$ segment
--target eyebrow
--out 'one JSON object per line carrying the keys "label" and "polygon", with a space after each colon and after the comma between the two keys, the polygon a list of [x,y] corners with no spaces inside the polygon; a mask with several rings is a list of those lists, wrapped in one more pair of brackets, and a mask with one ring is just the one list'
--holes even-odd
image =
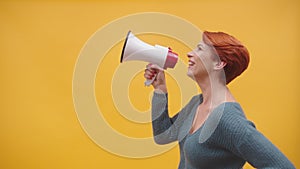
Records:
{"label": "eyebrow", "polygon": [[199,43],[200,44],[197,44],[198,49],[199,47],[202,48],[203,48],[203,45]]}

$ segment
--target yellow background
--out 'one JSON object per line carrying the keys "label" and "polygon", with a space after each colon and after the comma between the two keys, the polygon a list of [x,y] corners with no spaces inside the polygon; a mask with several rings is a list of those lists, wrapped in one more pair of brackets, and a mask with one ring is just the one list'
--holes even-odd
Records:
{"label": "yellow background", "polygon": [[[257,128],[269,138],[295,165],[299,167],[300,136],[298,123],[300,116],[297,107],[299,103],[299,55],[300,5],[296,0],[274,1],[239,1],[235,0],[223,1],[219,0],[211,1],[142,1],[76,1],[0,1],[0,73],[1,106],[0,111],[0,168],[10,169],[17,168],[92,168],[161,168],[168,169],[177,168],[179,156],[177,147],[166,153],[154,157],[142,159],[133,159],[117,156],[102,149],[90,140],[80,126],[74,109],[72,95],[72,82],[73,72],[79,52],[91,35],[98,29],[114,20],[127,15],[139,12],[163,12],[175,15],[187,20],[203,30],[224,31],[237,37],[248,47],[251,55],[251,63],[249,69],[240,77],[229,86],[237,99],[243,107],[248,118],[256,123]],[[151,129],[150,124],[140,125],[134,125],[124,121],[114,113],[105,112],[105,116],[114,128],[130,136],[142,137],[149,136]],[[142,87],[143,80],[141,72],[133,81],[129,91],[132,102],[140,110],[146,109],[149,104],[144,101],[151,89]],[[174,106],[169,108],[174,112],[180,109],[176,104],[176,93],[170,98]],[[98,101],[101,105],[101,90],[108,90],[96,87]],[[101,78],[111,78],[97,74],[96,84],[101,83]],[[118,63],[119,57],[111,58],[111,63]],[[187,49],[179,49],[182,59]],[[168,44],[168,38],[162,38],[162,44]],[[176,91],[178,86],[174,85],[169,91]],[[155,39],[146,36],[145,38],[155,43]],[[134,89],[142,92],[135,96]],[[109,103],[103,107],[109,109]],[[245,168],[251,168],[248,164]],[[174,42],[174,46],[179,45]]]}

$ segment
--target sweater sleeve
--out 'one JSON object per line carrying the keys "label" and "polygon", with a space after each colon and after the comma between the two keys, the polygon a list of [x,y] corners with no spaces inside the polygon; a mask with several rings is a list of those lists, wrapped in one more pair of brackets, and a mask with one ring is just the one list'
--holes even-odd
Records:
{"label": "sweater sleeve", "polygon": [[253,127],[249,127],[249,128],[246,133],[248,133],[241,140],[241,142],[236,144],[237,145],[236,147],[241,156],[254,167],[260,169],[276,169],[274,168],[283,169],[281,168],[288,169],[292,169],[296,168],[293,165],[281,151],[275,146],[262,134],[254,128]]}
{"label": "sweater sleeve", "polygon": [[224,136],[228,142],[225,142],[227,148],[228,148],[238,156],[244,159],[254,167],[260,169],[277,169],[281,168],[288,169],[292,169],[296,168],[293,165],[281,151],[275,146],[261,133],[257,130],[252,122],[248,121],[245,117],[233,115],[234,116],[228,116],[224,119],[225,123],[222,128]]}
{"label": "sweater sleeve", "polygon": [[154,92],[154,94],[152,100],[152,124],[154,139],[157,144],[165,144],[170,143],[177,140],[178,130],[173,125],[178,116],[178,114],[171,118],[169,117],[168,108],[168,95],[166,94],[162,94]]}

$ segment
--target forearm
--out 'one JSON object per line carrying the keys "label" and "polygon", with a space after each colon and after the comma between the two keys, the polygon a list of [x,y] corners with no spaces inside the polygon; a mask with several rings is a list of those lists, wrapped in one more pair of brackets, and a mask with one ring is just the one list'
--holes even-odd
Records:
{"label": "forearm", "polygon": [[174,118],[170,118],[168,112],[168,98],[167,94],[155,92],[154,93],[152,101],[152,121],[153,133],[155,141],[158,144],[166,144],[176,140],[177,138],[174,130],[172,126],[176,118],[176,115]]}

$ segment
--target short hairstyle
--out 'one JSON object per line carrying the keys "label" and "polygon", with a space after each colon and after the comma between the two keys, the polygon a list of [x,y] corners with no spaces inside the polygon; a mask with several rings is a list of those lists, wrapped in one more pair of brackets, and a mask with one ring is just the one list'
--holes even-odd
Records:
{"label": "short hairstyle", "polygon": [[226,63],[226,65],[224,68],[225,75],[226,79],[226,84],[228,84],[245,70],[246,70],[249,64],[250,56],[249,58],[249,53],[246,47],[238,40],[234,37],[223,32],[212,32],[204,31],[203,34],[203,39],[204,43],[208,45],[213,47],[216,51],[218,55],[220,60]]}

